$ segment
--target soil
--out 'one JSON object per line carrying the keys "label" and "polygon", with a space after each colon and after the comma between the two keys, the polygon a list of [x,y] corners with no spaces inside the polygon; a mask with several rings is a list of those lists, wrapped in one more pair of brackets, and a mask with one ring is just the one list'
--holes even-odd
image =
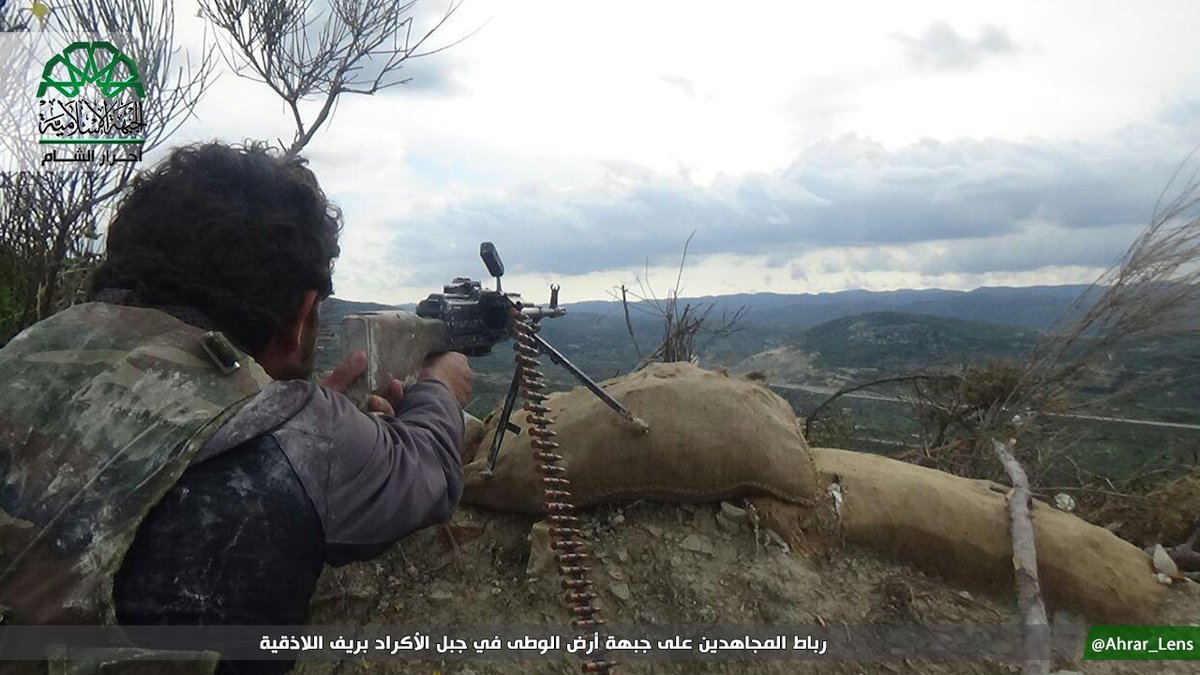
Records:
{"label": "soil", "polygon": [[[763,527],[718,518],[719,503],[668,505],[644,501],[589,511],[585,534],[595,557],[591,565],[606,620],[613,625],[652,624],[736,624],[849,625],[875,623],[964,624],[1016,624],[1015,601],[1006,597],[986,597],[863,548],[834,548],[813,557],[790,551],[781,537]],[[375,561],[326,570],[312,607],[311,625],[466,625],[499,624],[566,626],[568,619],[553,571],[530,577],[527,573],[533,517],[463,506],[456,512],[450,530],[457,536],[457,556],[442,526],[417,532]],[[833,662],[829,661],[697,662],[628,662],[620,666],[619,673],[1019,673],[1018,664],[993,662]],[[564,661],[361,661],[301,663],[295,671],[302,674],[401,673],[484,675],[507,673],[577,673],[578,662]],[[1054,664],[1051,670],[1092,674],[1196,672],[1192,662],[1075,662]],[[1168,592],[1156,624],[1193,624],[1200,615],[1200,586],[1189,582]]]}

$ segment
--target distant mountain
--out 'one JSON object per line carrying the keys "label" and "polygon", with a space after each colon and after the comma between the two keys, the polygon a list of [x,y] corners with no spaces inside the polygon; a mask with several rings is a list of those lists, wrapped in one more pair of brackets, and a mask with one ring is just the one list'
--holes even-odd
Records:
{"label": "distant mountain", "polygon": [[887,311],[866,313],[834,320],[810,328],[804,332],[795,347],[816,356],[816,364],[828,368],[872,368],[882,370],[906,370],[948,363],[960,363],[1001,356],[1018,357],[1034,343],[1036,332],[1000,325],[926,315]]}
{"label": "distant mountain", "polygon": [[413,305],[388,305],[377,303],[344,300],[336,297],[331,297],[320,303],[320,319],[323,324],[335,325],[340,323],[346,315],[362,312],[379,311],[390,309],[412,309]]}
{"label": "distant mountain", "polygon": [[[905,289],[893,291],[875,291],[855,290],[816,294],[792,294],[762,293],[682,298],[680,303],[713,304],[713,316],[728,315],[744,307],[744,323],[767,327],[805,328],[840,318],[873,312],[898,312],[977,321],[1026,328],[1043,329],[1052,325],[1090,287],[1083,285],[1011,287],[986,287],[968,291],[955,291],[939,289]],[[620,303],[615,301],[585,301],[567,304],[569,315],[585,315],[580,322],[592,325],[614,322],[620,330],[624,330],[624,314]],[[348,313],[388,309],[412,309],[413,304],[393,305],[330,298],[321,305],[322,322],[338,322]],[[648,303],[634,303],[632,314],[635,325],[653,323],[653,307]]]}
{"label": "distant mountain", "polygon": [[[730,366],[736,372],[772,372],[774,381],[834,386],[941,365],[957,365],[1001,357],[1021,357],[1043,331],[1068,309],[1087,286],[1019,288],[985,288],[967,292],[934,289],[885,292],[853,291],[813,295],[751,294],[685,299],[681,302],[714,304],[713,317],[747,308],[741,330],[708,345],[701,339],[700,363],[705,367]],[[1108,394],[1129,381],[1156,381],[1164,384],[1142,392],[1128,412],[1172,421],[1193,421],[1200,406],[1200,386],[1195,378],[1180,387],[1178,380],[1200,361],[1200,336],[1128,345],[1114,354],[1098,373],[1096,395]],[[618,302],[569,303],[566,317],[545,321],[540,334],[597,381],[631,370],[642,360],[628,332],[622,307]],[[504,397],[515,365],[511,343],[499,344],[491,355],[470,360],[477,375],[471,411],[483,415]],[[318,371],[331,369],[340,357],[337,329],[343,317],[354,312],[413,308],[330,298],[321,304],[321,331],[317,361]],[[643,357],[653,350],[662,336],[662,323],[646,305],[632,307],[631,318]],[[576,383],[567,373],[544,360],[543,369],[551,390],[567,389]]]}
{"label": "distant mountain", "polygon": [[[740,308],[746,308],[738,332],[706,345],[701,341],[702,365],[735,365],[752,355],[780,348],[813,354],[812,366],[856,363],[861,367],[871,367],[868,362],[897,365],[925,354],[923,363],[940,357],[939,345],[952,350],[946,358],[1005,347],[1012,334],[1049,327],[1088,287],[1076,286],[1010,288],[983,288],[968,292],[937,289],[911,289],[882,292],[856,290],[817,294],[755,293],[680,299],[680,303],[713,304],[712,317],[731,316]],[[544,322],[542,335],[599,380],[632,369],[641,360],[630,338],[622,305],[614,300],[567,303],[567,316]],[[347,313],[395,308],[412,309],[412,305],[391,306],[331,298],[321,305],[323,342],[318,366],[331,367],[337,354],[336,328]],[[631,305],[631,321],[643,355],[653,351],[661,337],[662,323],[649,303]],[[490,357],[474,360],[479,370],[494,371],[499,382],[511,368],[512,351],[506,346]],[[875,315],[856,324],[828,323],[864,314]],[[992,326],[971,328],[951,321],[988,321]],[[562,386],[571,381],[554,373],[550,378]],[[940,323],[917,320],[915,315],[944,320]],[[823,323],[827,326],[808,335],[804,332]],[[859,333],[850,332],[850,326],[858,326]]]}
{"label": "distant mountain", "polygon": [[[786,294],[766,293],[711,296],[681,299],[681,302],[712,303],[716,314],[733,312],[745,306],[745,323],[766,326],[802,328],[849,316],[872,312],[891,311],[987,322],[1025,328],[1043,329],[1052,325],[1090,287],[1083,285],[1012,287],[987,287],[969,291],[952,291],[940,289],[908,289],[884,292],[856,290],[817,294]],[[569,311],[622,318],[621,304],[613,301],[589,301],[569,305]]]}

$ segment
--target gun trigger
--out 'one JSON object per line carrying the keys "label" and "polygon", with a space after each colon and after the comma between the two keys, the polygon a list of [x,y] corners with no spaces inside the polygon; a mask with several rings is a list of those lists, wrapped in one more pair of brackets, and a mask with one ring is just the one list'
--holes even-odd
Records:
{"label": "gun trigger", "polygon": [[507,431],[512,433],[515,435],[519,435],[521,431],[521,427],[514,423],[510,421],[506,422],[506,427]]}

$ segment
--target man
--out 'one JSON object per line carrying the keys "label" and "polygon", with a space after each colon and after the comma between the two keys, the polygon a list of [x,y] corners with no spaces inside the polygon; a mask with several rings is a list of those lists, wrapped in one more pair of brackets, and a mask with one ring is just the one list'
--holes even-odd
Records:
{"label": "man", "polygon": [[[313,368],[320,301],[330,295],[340,218],[301,159],[277,156],[259,144],[233,148],[216,142],[177,149],[157,167],[140,175],[117,209],[108,233],[106,259],[94,276],[90,300],[35,325],[0,350],[0,531],[0,610],[10,623],[231,624],[302,625],[322,566],[372,558],[415,529],[448,520],[461,495],[462,414],[474,379],[464,356],[453,352],[430,358],[408,392],[397,382],[371,401],[374,414],[361,413],[341,393],[366,367],[362,353],[345,360],[321,386],[307,382]],[[264,673],[279,665],[258,662]]]}

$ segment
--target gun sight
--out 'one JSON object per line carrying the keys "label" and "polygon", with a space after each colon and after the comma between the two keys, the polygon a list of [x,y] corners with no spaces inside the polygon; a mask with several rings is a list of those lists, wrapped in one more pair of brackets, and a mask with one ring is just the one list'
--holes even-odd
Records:
{"label": "gun sight", "polygon": [[496,278],[497,287],[496,289],[498,293],[502,291],[500,278],[504,275],[505,268],[496,248],[492,242],[482,242],[480,248],[480,255],[491,276]]}

